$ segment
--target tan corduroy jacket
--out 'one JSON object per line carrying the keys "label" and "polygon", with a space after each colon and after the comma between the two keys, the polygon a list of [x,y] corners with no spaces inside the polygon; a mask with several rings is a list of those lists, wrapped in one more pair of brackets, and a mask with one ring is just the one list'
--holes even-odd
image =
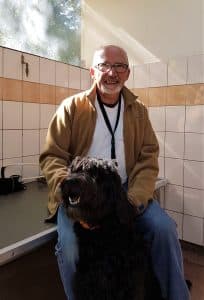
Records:
{"label": "tan corduroy jacket", "polygon": [[[75,156],[86,156],[91,144],[96,122],[97,114],[94,104],[96,97],[96,87],[94,84],[91,89],[68,98],[64,100],[53,117],[49,126],[44,149],[40,156],[40,165],[49,187],[49,196],[48,207],[51,218],[54,215],[61,200],[58,187],[61,181],[68,176],[68,171],[67,166]],[[152,198],[158,173],[158,156],[159,148],[157,140],[149,119],[147,109],[137,98],[131,91],[125,87],[121,90],[124,98],[124,127],[123,125],[124,135],[126,170],[128,177],[128,196],[131,203],[136,206],[147,205],[148,200]]]}

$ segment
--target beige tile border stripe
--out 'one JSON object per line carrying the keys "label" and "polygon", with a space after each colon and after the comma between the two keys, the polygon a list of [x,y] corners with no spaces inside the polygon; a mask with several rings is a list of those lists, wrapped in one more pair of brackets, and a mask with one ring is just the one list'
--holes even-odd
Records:
{"label": "beige tile border stripe", "polygon": [[[48,104],[60,104],[62,100],[69,96],[73,95],[81,91],[77,89],[66,88],[50,85],[36,83],[19,80],[9,79],[0,77],[0,100],[9,101],[18,101],[35,103]],[[199,84],[193,84],[173,86],[164,87],[144,88],[135,88],[131,90],[135,95],[139,96],[139,99],[147,106],[168,106],[173,105],[177,106],[182,105],[197,105],[204,104],[204,83]]]}
{"label": "beige tile border stripe", "polygon": [[200,84],[193,84],[173,86],[164,87],[148,88],[140,88],[132,89],[133,93],[138,96],[139,96],[139,98],[145,105],[150,106],[169,106],[173,105],[177,106],[182,105],[199,105],[204,104],[204,83]]}
{"label": "beige tile border stripe", "polygon": [[82,90],[78,89],[65,88],[51,85],[35,83],[26,81],[10,79],[0,77],[0,100],[9,101],[17,101],[33,103],[50,104],[60,104],[62,100],[69,96],[80,92]]}

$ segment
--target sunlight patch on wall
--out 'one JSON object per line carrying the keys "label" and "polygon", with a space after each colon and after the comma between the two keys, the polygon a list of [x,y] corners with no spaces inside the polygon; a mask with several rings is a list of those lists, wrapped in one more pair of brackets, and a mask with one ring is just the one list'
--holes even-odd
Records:
{"label": "sunlight patch on wall", "polygon": [[128,53],[130,64],[138,64],[146,62],[157,62],[161,60],[158,58],[130,35],[130,34],[121,27],[117,27],[112,24],[111,21],[102,16],[88,5],[84,3],[82,11],[82,18],[85,24],[84,29],[82,26],[82,57],[88,58],[87,63],[88,65],[91,61],[91,57],[92,53],[90,53],[89,45],[85,45],[85,39],[83,40],[84,35],[87,41],[87,36],[91,37],[92,40],[88,39],[91,44],[93,40],[95,46],[93,50],[98,47],[104,44],[115,44],[120,46],[122,44]]}

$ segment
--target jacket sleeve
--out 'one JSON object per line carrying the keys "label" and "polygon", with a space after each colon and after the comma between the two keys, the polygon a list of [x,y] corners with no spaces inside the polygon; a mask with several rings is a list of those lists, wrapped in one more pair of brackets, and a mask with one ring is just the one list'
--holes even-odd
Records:
{"label": "jacket sleeve", "polygon": [[148,202],[153,196],[154,191],[155,187],[156,177],[157,179],[159,169],[158,164],[159,147],[157,139],[149,119],[148,113],[145,107],[144,114],[144,127],[141,148],[139,152],[137,160],[134,167],[131,171],[128,178],[128,196],[129,200],[136,208],[141,207],[146,207]]}
{"label": "jacket sleeve", "polygon": [[68,165],[70,161],[70,155],[69,150],[71,135],[71,127],[73,111],[69,100],[65,100],[60,106],[53,117],[49,125],[44,148],[39,158],[40,166],[45,177],[49,188],[49,192],[51,196],[55,198],[55,201],[61,201],[59,192],[57,194],[59,184],[62,180],[68,176]]}

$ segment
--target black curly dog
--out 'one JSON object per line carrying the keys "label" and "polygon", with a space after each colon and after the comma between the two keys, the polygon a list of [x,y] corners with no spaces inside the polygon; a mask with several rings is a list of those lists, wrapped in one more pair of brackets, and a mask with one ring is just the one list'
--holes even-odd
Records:
{"label": "black curly dog", "polygon": [[73,282],[73,288],[76,300],[148,300],[152,299],[161,300],[160,288],[154,276],[150,266],[148,254],[148,246],[144,245],[142,238],[136,231],[134,224],[135,213],[133,208],[129,202],[125,191],[123,187],[114,162],[100,159],[82,158],[77,157],[73,161],[69,168],[70,176],[62,182],[61,189],[67,215],[75,221],[74,225],[74,229],[78,238],[79,252],[79,259],[77,263],[77,267]]}

